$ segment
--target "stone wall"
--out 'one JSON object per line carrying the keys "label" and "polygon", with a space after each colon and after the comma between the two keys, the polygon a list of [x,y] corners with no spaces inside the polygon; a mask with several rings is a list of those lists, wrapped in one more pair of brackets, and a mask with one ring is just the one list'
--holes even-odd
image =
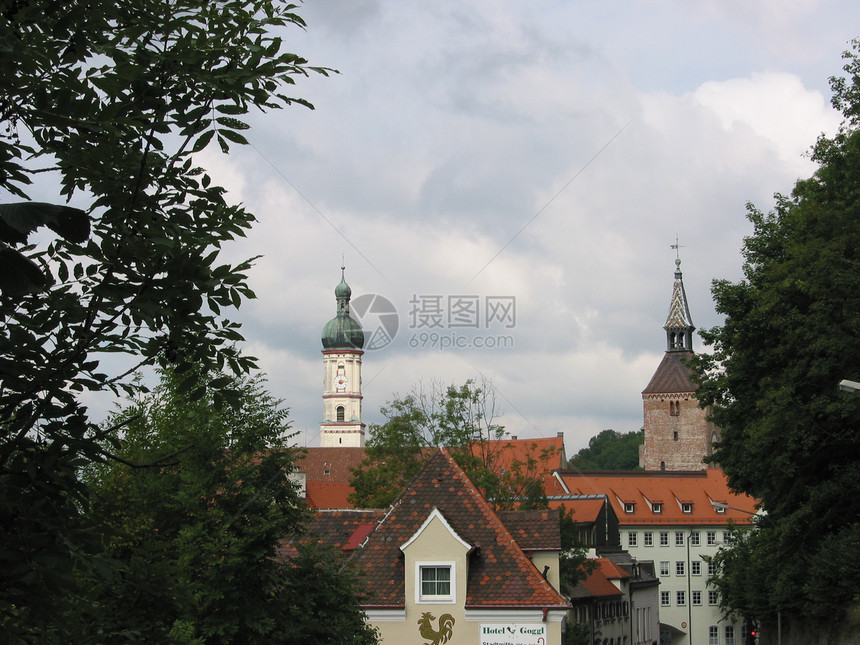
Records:
{"label": "stone wall", "polygon": [[678,394],[647,394],[643,396],[645,438],[640,453],[640,465],[646,470],[700,470],[707,467],[703,462],[704,458],[712,453],[713,438],[718,436],[718,432],[714,425],[707,420],[708,412],[698,406],[698,401],[691,392]]}

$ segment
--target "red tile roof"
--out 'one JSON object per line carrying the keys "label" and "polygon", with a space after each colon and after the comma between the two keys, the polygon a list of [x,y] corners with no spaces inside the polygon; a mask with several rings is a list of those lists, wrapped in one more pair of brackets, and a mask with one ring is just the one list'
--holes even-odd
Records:
{"label": "red tile roof", "polygon": [[301,542],[305,541],[349,551],[359,544],[384,516],[384,511],[378,509],[366,510],[350,509],[346,510],[325,510],[317,511],[308,526],[305,534],[296,540],[285,540],[282,545],[281,553],[288,557],[295,553],[295,541]]}
{"label": "red tile roof", "polygon": [[[306,500],[311,509],[337,509],[354,508],[347,498],[352,491],[349,482],[352,476],[351,470],[357,467],[367,454],[365,448],[331,447],[308,447],[296,463],[297,470],[305,474]],[[486,452],[491,458],[495,467],[510,469],[514,463],[527,464],[530,459],[534,460],[533,471],[535,475],[544,478],[546,487],[551,484],[553,470],[565,467],[563,437],[545,439],[510,439],[488,442],[484,445],[476,444],[472,451],[477,455]],[[434,454],[436,449],[428,447],[425,451],[428,458]]]}
{"label": "red tile roof", "polygon": [[352,475],[350,470],[356,467],[366,455],[365,448],[329,447],[312,447],[306,448],[296,463],[296,469],[305,475],[306,501],[309,507],[315,509],[343,509],[354,507],[347,499],[352,490],[349,481]]}
{"label": "red tile roof", "polygon": [[[757,509],[757,500],[746,495],[732,493],[728,487],[727,479],[719,468],[699,471],[672,472],[668,471],[590,471],[586,472],[560,471],[559,475],[570,494],[606,494],[615,511],[620,525],[724,525],[731,519],[738,524],[748,524]],[[733,507],[719,514],[712,502]],[[661,503],[661,513],[654,513],[653,503]],[[691,504],[691,512],[685,514],[682,504]],[[633,513],[628,513],[625,509],[625,504],[633,504]]]}
{"label": "red tile roof", "polygon": [[564,446],[563,437],[551,438],[515,439],[494,440],[483,443],[478,443],[473,446],[473,454],[479,457],[488,456],[490,461],[495,468],[510,469],[513,463],[526,464],[531,460],[537,461],[536,467],[539,472],[549,474],[555,469],[567,467],[564,458]]}
{"label": "red tile roof", "polygon": [[598,565],[590,572],[585,580],[579,583],[572,593],[572,597],[577,599],[591,597],[604,599],[622,596],[622,591],[610,580],[631,578],[633,576],[618,566],[608,558],[597,558],[591,561]]}
{"label": "red tile roof", "polygon": [[405,572],[400,547],[412,537],[435,508],[440,512],[457,535],[475,548],[469,557],[466,608],[516,607],[565,608],[569,605],[543,577],[462,470],[445,449],[438,449],[395,503],[390,513],[370,535],[364,547],[356,551],[355,556],[365,575],[367,586],[362,605],[366,607],[405,607]]}
{"label": "red tile roof", "polygon": [[308,481],[333,481],[348,482],[351,476],[350,469],[356,467],[365,456],[366,452],[364,448],[354,447],[350,448],[340,447],[312,447],[306,448],[296,463],[296,469],[305,474]]}
{"label": "red tile roof", "polygon": [[564,508],[573,513],[573,520],[578,523],[583,523],[596,522],[603,508],[604,502],[604,498],[598,499],[575,499],[549,500],[548,504],[551,509],[555,509]]}
{"label": "red tile roof", "polygon": [[306,502],[309,508],[316,509],[346,509],[353,508],[353,504],[348,501],[348,496],[354,491],[348,482],[328,481],[316,481],[310,480],[306,482]]}
{"label": "red tile roof", "polygon": [[496,512],[499,518],[512,535],[522,549],[526,551],[561,551],[561,541],[559,515],[558,511],[538,510],[536,511],[510,511]]}

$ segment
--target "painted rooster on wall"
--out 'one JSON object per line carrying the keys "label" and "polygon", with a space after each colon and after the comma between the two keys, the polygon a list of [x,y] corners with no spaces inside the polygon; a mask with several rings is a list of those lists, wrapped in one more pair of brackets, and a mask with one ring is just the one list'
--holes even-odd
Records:
{"label": "painted rooster on wall", "polygon": [[453,626],[455,621],[452,615],[447,613],[440,616],[437,630],[433,628],[432,623],[436,618],[429,612],[423,612],[421,619],[417,620],[421,637],[430,641],[424,645],[442,645],[450,640],[453,634]]}

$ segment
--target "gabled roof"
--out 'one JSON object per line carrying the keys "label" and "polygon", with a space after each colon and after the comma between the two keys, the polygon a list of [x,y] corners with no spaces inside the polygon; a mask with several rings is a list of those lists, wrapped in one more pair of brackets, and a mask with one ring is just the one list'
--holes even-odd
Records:
{"label": "gabled roof", "polygon": [[660,394],[693,393],[698,389],[691,379],[691,370],[681,362],[693,356],[692,351],[665,352],[660,364],[642,394]]}
{"label": "gabled roof", "polygon": [[392,507],[389,513],[370,535],[365,545],[354,556],[365,575],[366,589],[361,606],[377,608],[401,608],[405,606],[405,572],[400,547],[414,536],[433,511],[437,509],[460,538],[472,547],[468,565],[466,608],[564,608],[569,605],[542,576],[489,505],[444,448],[440,448],[433,455]]}
{"label": "gabled roof", "polygon": [[[355,469],[366,456],[366,449],[362,447],[307,447],[296,462],[296,470],[305,474],[306,500],[309,507],[316,509],[341,509],[354,507],[347,499],[352,490],[349,482],[352,476],[351,469]],[[543,477],[545,486],[551,485],[552,471],[566,466],[563,437],[495,440],[482,445],[477,443],[472,450],[478,456],[484,450],[490,455],[495,469],[510,469],[514,461],[525,464],[531,459],[536,461],[532,474],[539,478]],[[427,458],[435,453],[436,449],[428,447],[425,451]],[[547,455],[547,459],[542,462],[541,455]]]}
{"label": "gabled roof", "polygon": [[[620,525],[700,525],[725,526],[730,519],[739,524],[748,524],[757,509],[757,500],[747,495],[734,493],[729,490],[727,478],[719,468],[699,471],[590,471],[586,472],[559,471],[558,476],[571,494],[606,494],[615,511]],[[714,507],[713,502],[730,507],[720,514]],[[633,512],[627,512],[626,504],[633,504]],[[654,504],[660,504],[660,513],[655,513]],[[690,504],[690,512],[684,512],[684,504]]]}
{"label": "gabled roof", "polygon": [[607,558],[597,558],[593,560],[597,565],[588,575],[586,579],[578,584],[574,589],[571,595],[572,599],[594,598],[603,600],[622,597],[622,591],[610,580],[617,579],[630,579],[632,575]]}

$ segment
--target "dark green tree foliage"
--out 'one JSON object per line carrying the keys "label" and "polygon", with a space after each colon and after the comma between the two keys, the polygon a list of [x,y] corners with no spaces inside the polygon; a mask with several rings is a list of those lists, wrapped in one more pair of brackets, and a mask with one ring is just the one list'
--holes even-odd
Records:
{"label": "dark green tree foliage", "polygon": [[[54,617],[57,594],[62,594],[76,569],[100,564],[92,560],[92,528],[81,511],[86,509],[86,489],[78,475],[80,467],[101,458],[102,439],[113,431],[94,427],[80,396],[93,391],[133,392],[137,388],[129,376],[137,365],[173,364],[180,375],[194,365],[207,373],[228,369],[240,374],[255,362],[233,349],[241,339],[237,324],[221,318],[221,312],[253,296],[245,278],[250,263],[218,264],[220,246],[246,233],[254,216],[226,202],[224,193],[194,161],[193,154],[214,142],[226,153],[231,145],[245,143],[243,115],[254,109],[267,110],[302,101],[283,94],[296,76],[322,70],[283,50],[283,28],[305,25],[292,6],[273,0],[203,2],[196,0],[0,0],[0,199],[7,202],[0,211],[0,264],[4,271],[0,301],[0,483],[0,615],[39,624]],[[37,176],[43,187],[56,185],[57,201],[74,199],[80,210],[32,202],[27,192]],[[219,382],[200,383],[187,377],[178,386],[192,400],[211,388],[218,406],[231,394]],[[30,231],[48,226],[44,241],[27,239]]]}
{"label": "dark green tree foliage", "polygon": [[569,460],[569,467],[581,470],[633,470],[638,468],[639,458],[639,448],[644,440],[644,430],[621,433],[611,429],[606,429],[590,439],[588,447],[580,450]]}
{"label": "dark green tree foliage", "polygon": [[400,399],[395,399],[379,410],[388,420],[382,424],[370,424],[370,437],[366,446],[366,457],[354,472],[350,483],[354,491],[348,497],[355,506],[370,508],[384,508],[390,505],[418,472],[423,464],[423,451],[432,445],[432,437],[425,432],[429,421],[425,412],[419,408],[413,394]]}
{"label": "dark green tree foliage", "polygon": [[738,283],[714,281],[713,292],[718,311],[725,315],[725,323],[702,334],[715,353],[697,355],[693,363],[701,379],[699,397],[704,405],[714,405],[713,420],[724,430],[712,460],[723,468],[733,489],[758,497],[768,515],[751,535],[722,557],[721,583],[728,609],[773,621],[778,608],[798,618],[820,618],[856,599],[856,584],[843,573],[860,569],[860,442],[856,441],[860,417],[860,394],[837,391],[841,379],[860,380],[860,132],[860,61],[855,40],[853,52],[845,52],[847,77],[832,79],[833,103],[847,118],[836,137],[819,139],[812,152],[819,168],[811,178],[797,182],[790,197],[778,195],[775,209],[765,215],[750,205],[747,212],[755,231],[744,243],[744,280]]}
{"label": "dark green tree foliage", "polygon": [[421,468],[430,447],[445,446],[490,503],[499,509],[546,507],[546,501],[541,479],[547,461],[553,457],[552,451],[533,449],[524,458],[507,453],[508,449],[503,442],[504,427],[494,422],[496,416],[494,391],[491,383],[468,380],[462,387],[434,384],[426,390],[417,386],[410,395],[396,398],[380,410],[388,420],[383,424],[371,424],[366,458],[353,472],[351,502],[360,507],[383,508],[391,504]]}
{"label": "dark green tree foliage", "polygon": [[[231,643],[375,643],[364,622],[355,597],[357,578],[343,567],[343,559],[302,547],[296,557],[284,558],[279,548],[284,537],[300,535],[308,517],[289,478],[296,451],[288,446],[287,411],[264,390],[261,378],[230,379],[229,385],[239,393],[240,405],[215,408],[211,395],[189,403],[179,387],[183,377],[165,371],[161,385],[122,411],[112,422],[123,423],[124,435],[111,459],[88,469],[87,480],[92,492],[91,514],[104,532],[105,555],[120,564],[119,576],[95,583],[90,592],[90,609],[102,634],[110,639],[134,642]],[[84,630],[91,616],[82,616]]]}

